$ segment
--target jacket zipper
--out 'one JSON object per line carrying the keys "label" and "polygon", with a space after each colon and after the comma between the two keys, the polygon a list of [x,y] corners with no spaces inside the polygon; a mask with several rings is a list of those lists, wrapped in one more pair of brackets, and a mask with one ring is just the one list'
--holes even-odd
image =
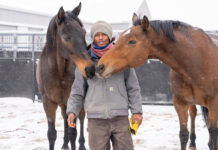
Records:
{"label": "jacket zipper", "polygon": [[105,94],[106,108],[106,114],[107,120],[110,116],[109,111],[109,103],[107,99],[107,95],[108,91],[106,90],[108,90],[107,83],[107,79],[104,79],[105,85]]}

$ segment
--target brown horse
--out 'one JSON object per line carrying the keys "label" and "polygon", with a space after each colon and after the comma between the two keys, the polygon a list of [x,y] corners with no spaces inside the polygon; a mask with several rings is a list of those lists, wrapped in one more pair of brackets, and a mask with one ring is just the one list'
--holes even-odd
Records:
{"label": "brown horse", "polygon": [[181,22],[179,21],[162,21],[158,20],[149,22],[145,15],[141,21],[134,13],[133,18],[134,26],[122,33],[117,41],[115,46],[102,57],[98,63],[96,71],[99,76],[106,78],[119,71],[131,67],[137,67],[145,63],[148,58],[155,58],[159,59],[172,68],[170,73],[171,85],[173,96],[174,105],[178,115],[180,123],[180,133],[181,149],[185,150],[186,148],[189,133],[187,128],[188,112],[189,108],[193,105],[200,105],[208,108],[208,123],[210,142],[209,146],[211,150],[217,150],[217,139],[218,101],[218,48],[214,41],[202,30]]}
{"label": "brown horse", "polygon": [[[74,79],[75,65],[79,68],[82,73],[84,77],[91,78],[95,75],[94,65],[89,56],[87,52],[85,38],[85,31],[83,27],[82,23],[78,18],[81,8],[81,3],[71,11],[66,11],[66,13],[62,7],[59,10],[57,15],[52,18],[49,24],[47,33],[46,42],[40,57],[40,60],[37,67],[37,74],[36,72],[38,87],[42,96],[43,104],[45,112],[47,117],[48,125],[48,130],[47,134],[49,142],[49,149],[54,150],[54,146],[56,138],[55,120],[57,107],[60,106],[62,115],[64,119],[64,141],[62,149],[66,150],[70,148],[68,148],[68,142],[70,141],[72,150],[75,150],[75,143],[77,132],[76,128],[68,128],[67,119],[66,108],[68,98],[70,94],[71,88]],[[84,142],[85,142],[83,131],[84,111],[81,111],[80,118],[80,140],[79,138],[80,146],[80,150],[85,150]]]}

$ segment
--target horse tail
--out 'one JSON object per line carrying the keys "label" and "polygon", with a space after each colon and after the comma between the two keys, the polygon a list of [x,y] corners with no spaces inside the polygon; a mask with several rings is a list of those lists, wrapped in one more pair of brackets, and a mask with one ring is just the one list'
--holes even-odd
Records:
{"label": "horse tail", "polygon": [[204,121],[205,121],[207,128],[208,126],[208,109],[205,107],[201,106],[201,109]]}

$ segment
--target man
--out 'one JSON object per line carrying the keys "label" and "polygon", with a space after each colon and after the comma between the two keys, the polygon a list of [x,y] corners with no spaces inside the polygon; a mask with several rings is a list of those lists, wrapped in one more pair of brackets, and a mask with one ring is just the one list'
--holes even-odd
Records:
{"label": "man", "polygon": [[[132,68],[125,71],[114,74],[110,78],[106,79],[102,79],[95,76],[91,80],[86,80],[81,74],[78,69],[76,69],[75,76],[75,80],[72,86],[71,93],[67,104],[68,124],[69,126],[74,128],[76,125],[74,121],[77,116],[78,116],[83,104],[84,104],[88,120],[88,124],[89,146],[91,150],[110,150],[110,141],[112,142],[113,150],[133,150],[133,144],[131,135],[128,129],[129,129],[128,109],[130,108],[132,115],[133,122],[137,121],[140,126],[142,119],[142,109],[141,100],[140,89],[137,77],[134,69]],[[112,30],[111,26],[107,23],[103,21],[98,21],[92,26],[91,31],[91,36],[93,41],[89,50],[91,57],[96,64],[100,58],[113,46],[112,39]]]}

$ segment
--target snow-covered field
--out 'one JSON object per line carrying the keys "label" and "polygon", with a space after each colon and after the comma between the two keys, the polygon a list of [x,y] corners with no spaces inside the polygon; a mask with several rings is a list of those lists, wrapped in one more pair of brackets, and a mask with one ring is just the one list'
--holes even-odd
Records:
{"label": "snow-covered field", "polygon": [[[24,98],[0,98],[0,150],[48,150],[47,131],[47,123],[45,114],[43,108],[42,103],[37,102],[33,103],[32,100]],[[140,127],[137,135],[133,136],[135,150],[179,150],[180,148],[179,136],[178,135],[179,131],[179,127],[178,118],[173,106],[162,106],[144,105],[143,108],[144,116],[143,123]],[[208,140],[208,131],[202,118],[200,109],[198,107],[198,114],[196,120],[196,133],[197,138],[196,142],[198,150],[210,150],[207,146]],[[55,150],[60,150],[63,142],[63,121],[60,113],[60,109],[58,109],[56,122],[57,136]],[[87,133],[85,129],[85,135],[87,138]],[[87,150],[88,148],[89,150],[87,142],[86,143]],[[86,129],[87,122],[86,120],[85,125]]]}

